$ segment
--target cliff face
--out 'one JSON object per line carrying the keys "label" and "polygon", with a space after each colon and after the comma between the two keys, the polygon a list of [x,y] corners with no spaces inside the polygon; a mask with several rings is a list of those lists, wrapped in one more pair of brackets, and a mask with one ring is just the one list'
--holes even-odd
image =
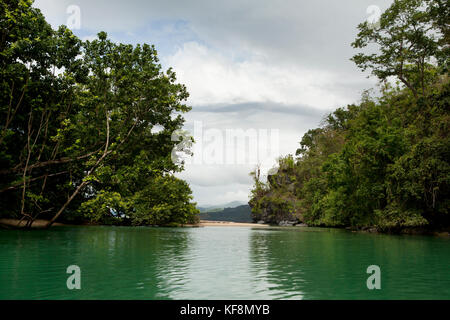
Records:
{"label": "cliff face", "polygon": [[284,224],[288,222],[291,224],[298,223],[303,221],[298,200],[295,196],[296,180],[293,168],[293,160],[290,158],[285,162],[280,162],[280,168],[276,174],[268,176],[267,183],[263,183],[257,182],[255,188],[252,192],[253,196],[249,202],[252,212],[252,219],[256,222],[263,221],[272,224]]}

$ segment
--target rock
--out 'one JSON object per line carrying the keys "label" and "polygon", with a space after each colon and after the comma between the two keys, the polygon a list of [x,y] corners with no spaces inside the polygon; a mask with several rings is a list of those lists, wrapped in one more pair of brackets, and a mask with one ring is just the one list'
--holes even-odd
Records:
{"label": "rock", "polygon": [[258,224],[265,224],[265,221],[261,220],[256,223]]}
{"label": "rock", "polygon": [[304,223],[299,223],[294,226],[301,227],[308,227],[308,225]]}
{"label": "rock", "polygon": [[277,224],[280,226],[295,226],[293,225],[297,222],[295,221],[290,221],[284,220],[286,221],[281,221]]}

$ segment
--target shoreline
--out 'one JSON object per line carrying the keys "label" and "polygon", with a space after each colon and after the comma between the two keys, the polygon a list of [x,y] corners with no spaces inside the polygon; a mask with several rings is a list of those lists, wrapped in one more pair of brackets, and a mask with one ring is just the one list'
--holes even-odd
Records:
{"label": "shoreline", "polygon": [[[24,229],[27,222],[28,221],[24,220],[21,221],[18,219],[7,218],[4,218],[0,219],[0,226],[7,229]],[[38,219],[33,222],[31,229],[43,229],[49,221],[41,219]],[[55,222],[52,226],[67,226],[69,225],[65,224]]]}
{"label": "shoreline", "polygon": [[[211,226],[240,227],[269,227],[272,225],[266,224],[248,223],[236,222],[224,221],[220,221],[200,220],[200,222],[196,224],[190,224],[180,225],[180,227],[207,227]],[[0,226],[9,229],[24,229],[26,222],[26,220],[21,221],[19,225],[19,219],[6,218],[2,218],[0,221]],[[38,219],[33,222],[31,229],[37,229],[44,228],[48,222],[48,220]],[[56,222],[51,226],[100,226],[97,224],[72,224],[58,223]],[[159,227],[164,227],[163,225]]]}
{"label": "shoreline", "polygon": [[[309,226],[304,225],[292,226],[280,226],[268,224],[224,221],[200,220],[200,222],[196,224],[189,224],[179,225],[176,227],[187,228],[216,227],[242,227],[265,228],[275,228],[279,229],[290,228],[312,228]],[[363,229],[345,228],[316,227],[318,228],[344,230],[348,232],[359,233],[388,234],[399,235],[423,235],[443,237],[450,237],[450,232],[446,230],[433,230],[415,229],[417,228],[403,230],[397,233],[384,232],[376,231],[372,228]],[[19,225],[19,219],[5,218],[0,218],[0,229],[25,229],[26,220],[23,220]],[[60,227],[64,226],[69,227],[83,226],[87,227],[92,226],[114,226],[112,225],[90,224],[68,224],[55,222],[51,227]],[[38,219],[33,222],[31,229],[44,229],[49,220]],[[164,226],[147,226],[150,227],[166,227]]]}
{"label": "shoreline", "polygon": [[270,227],[270,225],[268,224],[247,223],[240,222],[220,221],[204,220],[200,220],[200,222],[196,225],[192,225],[201,227],[210,226],[216,227],[216,226],[237,227]]}

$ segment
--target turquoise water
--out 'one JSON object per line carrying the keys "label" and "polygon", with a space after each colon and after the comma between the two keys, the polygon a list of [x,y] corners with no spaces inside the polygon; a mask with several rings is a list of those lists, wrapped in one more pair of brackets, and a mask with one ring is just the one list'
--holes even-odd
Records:
{"label": "turquoise water", "polygon": [[[56,227],[50,230],[19,231],[13,230],[0,230],[0,299],[450,299],[450,239],[425,236],[402,236],[353,233],[340,230],[303,228],[266,229],[242,227],[160,228],[101,227]],[[68,265],[78,265],[81,270],[81,290],[69,290],[65,283],[69,276],[66,272]],[[381,270],[381,290],[368,290],[366,284],[369,275],[365,271],[369,265],[378,265]]]}

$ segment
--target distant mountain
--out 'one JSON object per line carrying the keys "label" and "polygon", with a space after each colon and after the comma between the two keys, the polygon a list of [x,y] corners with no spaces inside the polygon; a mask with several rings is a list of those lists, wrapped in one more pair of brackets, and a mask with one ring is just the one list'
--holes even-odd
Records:
{"label": "distant mountain", "polygon": [[200,220],[219,221],[242,222],[252,222],[251,213],[251,208],[247,205],[242,205],[232,208],[226,208],[219,211],[212,211],[204,212],[200,213]]}
{"label": "distant mountain", "polygon": [[215,212],[220,211],[226,208],[235,208],[239,206],[246,205],[247,205],[247,203],[243,201],[233,201],[228,203],[216,205],[208,205],[200,206],[197,208],[201,211],[199,212]]}
{"label": "distant mountain", "polygon": [[222,211],[225,208],[220,208],[204,207],[197,207],[200,211],[201,213],[212,212]]}

